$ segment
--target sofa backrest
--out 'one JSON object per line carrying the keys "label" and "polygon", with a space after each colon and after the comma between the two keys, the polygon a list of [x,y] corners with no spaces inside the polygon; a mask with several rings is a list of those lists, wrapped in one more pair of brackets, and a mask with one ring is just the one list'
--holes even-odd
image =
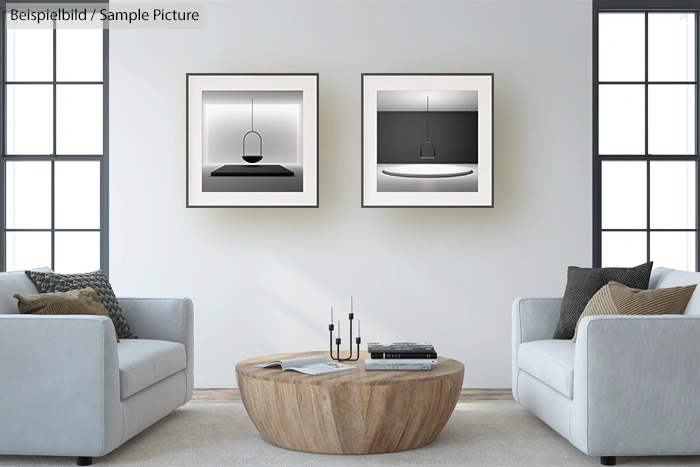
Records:
{"label": "sofa backrest", "polygon": [[[654,289],[696,284],[700,284],[700,272],[693,272],[676,270],[660,267],[653,269],[650,280],[649,289]],[[694,292],[686,308],[685,315],[700,315],[700,286]]]}
{"label": "sofa backrest", "polygon": [[[16,294],[26,295],[39,293],[33,282],[29,278],[24,271],[17,271],[13,272],[4,272],[0,273],[0,314],[18,314],[17,300],[13,296]],[[41,268],[35,270],[45,272],[52,272],[51,268]]]}

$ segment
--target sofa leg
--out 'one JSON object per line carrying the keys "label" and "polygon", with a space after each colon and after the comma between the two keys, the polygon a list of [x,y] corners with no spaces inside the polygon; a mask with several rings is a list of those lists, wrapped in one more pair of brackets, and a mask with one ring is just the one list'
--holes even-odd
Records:
{"label": "sofa leg", "polygon": [[77,457],[77,465],[80,466],[89,466],[93,464],[93,461],[92,457]]}
{"label": "sofa leg", "polygon": [[610,466],[615,466],[616,464],[616,456],[601,456],[600,461],[601,465]]}

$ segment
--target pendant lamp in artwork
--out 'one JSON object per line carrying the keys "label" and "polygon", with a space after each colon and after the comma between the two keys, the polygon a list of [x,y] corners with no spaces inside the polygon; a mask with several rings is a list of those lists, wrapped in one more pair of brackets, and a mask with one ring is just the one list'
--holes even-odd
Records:
{"label": "pendant lamp in artwork", "polygon": [[263,158],[263,141],[261,136],[258,132],[254,130],[254,99],[251,98],[251,128],[243,137],[243,153],[242,158],[245,162],[252,163],[260,162]]}

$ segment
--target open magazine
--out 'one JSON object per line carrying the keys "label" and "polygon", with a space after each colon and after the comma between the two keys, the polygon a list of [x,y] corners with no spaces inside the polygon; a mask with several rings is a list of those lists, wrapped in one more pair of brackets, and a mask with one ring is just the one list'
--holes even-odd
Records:
{"label": "open magazine", "polygon": [[335,362],[327,362],[324,356],[309,357],[274,361],[263,364],[254,365],[257,368],[268,368],[274,366],[281,366],[282,371],[291,370],[310,375],[319,375],[344,371],[348,370],[357,369],[357,367],[342,364]]}

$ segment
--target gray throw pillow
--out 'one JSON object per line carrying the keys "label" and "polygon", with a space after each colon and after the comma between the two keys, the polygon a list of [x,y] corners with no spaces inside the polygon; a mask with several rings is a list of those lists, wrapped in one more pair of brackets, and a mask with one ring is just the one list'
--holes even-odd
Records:
{"label": "gray throw pillow", "polygon": [[649,281],[653,265],[653,261],[631,268],[581,268],[572,266],[568,267],[567,283],[560,311],[560,316],[553,339],[573,339],[577,323],[586,306],[592,297],[604,286],[612,280],[635,289],[648,289]]}
{"label": "gray throw pillow", "polygon": [[132,334],[130,327],[121,309],[117,299],[109,282],[105,274],[101,271],[97,271],[89,273],[73,274],[67,274],[49,273],[32,270],[28,270],[24,272],[35,284],[40,293],[47,293],[64,292],[91,287],[97,294],[104,307],[106,308],[113,323],[119,339],[133,339],[137,337]]}

